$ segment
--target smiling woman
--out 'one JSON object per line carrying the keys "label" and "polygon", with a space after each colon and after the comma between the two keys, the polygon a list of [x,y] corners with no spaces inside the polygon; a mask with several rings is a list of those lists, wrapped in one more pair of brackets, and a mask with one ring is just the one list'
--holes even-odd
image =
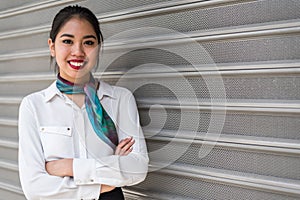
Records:
{"label": "smiling woman", "polygon": [[55,59],[58,70],[57,79],[53,84],[46,89],[27,96],[22,100],[19,113],[19,168],[21,184],[27,199],[109,199],[120,200],[124,198],[121,188],[123,186],[136,184],[144,180],[146,176],[149,162],[144,138],[139,122],[139,118],[134,97],[127,89],[110,85],[93,77],[91,70],[98,65],[99,53],[103,40],[97,19],[93,13],[86,8],[77,6],[70,6],[61,10],[54,19],[48,42],[52,60]]}
{"label": "smiling woman", "polygon": [[55,57],[57,64],[59,67],[60,76],[74,83],[83,83],[88,81],[91,69],[94,67],[99,54],[99,47],[95,31],[91,25],[87,20],[77,17],[73,17],[63,26],[56,37],[58,38],[53,41],[50,37],[48,43],[50,48],[51,56]]}

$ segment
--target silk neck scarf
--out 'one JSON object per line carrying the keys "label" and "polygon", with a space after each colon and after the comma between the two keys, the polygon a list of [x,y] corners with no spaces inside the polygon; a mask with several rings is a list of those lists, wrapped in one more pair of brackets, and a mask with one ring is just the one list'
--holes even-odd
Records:
{"label": "silk neck scarf", "polygon": [[58,73],[56,84],[57,88],[63,93],[68,94],[85,94],[85,104],[88,116],[94,130],[98,137],[111,147],[112,147],[114,150],[118,143],[118,137],[114,123],[102,106],[99,99],[97,95],[97,87],[99,83],[93,78],[92,74],[90,74],[90,81],[84,85],[75,84],[64,79]]}

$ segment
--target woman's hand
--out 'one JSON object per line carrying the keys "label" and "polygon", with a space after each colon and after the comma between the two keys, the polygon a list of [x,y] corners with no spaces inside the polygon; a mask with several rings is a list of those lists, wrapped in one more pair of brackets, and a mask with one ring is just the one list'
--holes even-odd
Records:
{"label": "woman's hand", "polygon": [[115,153],[115,155],[125,156],[129,154],[132,150],[133,149],[133,145],[135,141],[132,137],[128,137],[130,138],[126,138],[120,141],[120,142],[116,148]]}
{"label": "woman's hand", "polygon": [[114,186],[104,185],[106,184],[101,184],[101,188],[100,193],[103,193],[108,192],[116,188]]}
{"label": "woman's hand", "polygon": [[46,162],[45,168],[48,173],[49,174],[55,176],[65,177],[66,176],[73,176],[73,159],[67,158],[66,159],[62,159]]}

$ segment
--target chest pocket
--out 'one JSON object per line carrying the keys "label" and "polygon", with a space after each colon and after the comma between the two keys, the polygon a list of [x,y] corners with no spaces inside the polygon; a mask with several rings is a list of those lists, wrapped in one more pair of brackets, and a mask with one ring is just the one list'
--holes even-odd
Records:
{"label": "chest pocket", "polygon": [[72,133],[73,131],[71,127],[63,126],[43,126],[39,128],[39,130],[41,135],[41,139],[43,147],[45,159],[48,161],[57,159],[62,158],[70,158],[74,157],[74,150],[73,143],[74,145],[73,137]]}

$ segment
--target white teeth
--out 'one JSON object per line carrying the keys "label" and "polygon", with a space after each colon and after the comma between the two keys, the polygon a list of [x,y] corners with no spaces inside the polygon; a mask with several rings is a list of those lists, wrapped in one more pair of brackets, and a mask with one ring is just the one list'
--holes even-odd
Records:
{"label": "white teeth", "polygon": [[78,67],[84,66],[82,65],[85,63],[81,62],[72,62],[71,60],[70,64]]}

